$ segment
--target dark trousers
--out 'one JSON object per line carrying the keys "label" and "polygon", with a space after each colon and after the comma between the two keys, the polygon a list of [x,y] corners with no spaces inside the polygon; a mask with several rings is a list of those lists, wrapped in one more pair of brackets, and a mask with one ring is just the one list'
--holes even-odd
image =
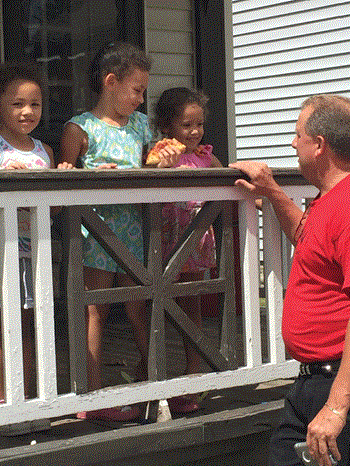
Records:
{"label": "dark trousers", "polygon": [[[270,451],[269,466],[303,466],[294,449],[294,444],[298,442],[302,442],[306,440],[307,426],[327,401],[331,386],[336,375],[335,373],[328,376],[318,374],[311,376],[301,376],[294,382],[286,396],[284,409],[282,411],[279,425],[276,430],[272,435],[270,443]],[[339,466],[350,466],[349,454],[350,446],[350,419],[348,415],[347,423],[337,440],[337,444],[343,460],[338,463]]]}

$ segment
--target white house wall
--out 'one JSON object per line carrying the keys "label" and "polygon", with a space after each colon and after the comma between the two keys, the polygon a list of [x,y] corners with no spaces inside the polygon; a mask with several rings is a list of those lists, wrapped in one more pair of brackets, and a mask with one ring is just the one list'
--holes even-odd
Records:
{"label": "white house wall", "polygon": [[235,101],[237,146],[237,160],[260,159],[275,167],[286,167],[297,166],[295,153],[290,144],[294,135],[295,123],[301,102],[310,95],[318,93],[339,93],[350,97],[350,1],[308,0],[295,1],[269,0],[232,0],[233,16]]}
{"label": "white house wall", "polygon": [[195,68],[193,26],[193,5],[191,0],[145,0],[146,48],[147,52],[152,56],[153,62],[148,89],[148,113],[152,118],[154,103],[160,95],[162,91],[168,88],[177,86],[194,87],[194,82]]}

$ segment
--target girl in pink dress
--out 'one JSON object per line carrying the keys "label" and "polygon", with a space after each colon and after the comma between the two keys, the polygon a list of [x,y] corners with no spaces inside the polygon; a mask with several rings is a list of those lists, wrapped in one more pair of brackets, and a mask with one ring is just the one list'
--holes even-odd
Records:
{"label": "girl in pink dress", "polygon": [[[176,149],[172,145],[161,151],[162,160],[157,167],[201,168],[222,167],[222,163],[212,154],[212,145],[200,145],[204,132],[204,125],[207,112],[207,104],[208,98],[200,92],[181,87],[168,89],[162,93],[155,107],[155,125],[163,137],[176,139],[187,147],[183,153],[175,155]],[[164,258],[168,256],[180,237],[202,206],[202,202],[192,201],[166,203],[163,208],[162,246]],[[177,281],[182,282],[203,280],[205,271],[216,266],[214,231],[212,226],[202,238],[199,245],[184,266]],[[200,296],[186,296],[177,298],[178,304],[199,328],[201,325]],[[199,406],[194,397],[177,397],[169,400],[169,405],[173,412],[189,412],[197,410]],[[186,356],[186,374],[198,373],[200,366],[200,355],[185,339],[184,344]],[[178,159],[174,165],[170,163],[169,159]]]}

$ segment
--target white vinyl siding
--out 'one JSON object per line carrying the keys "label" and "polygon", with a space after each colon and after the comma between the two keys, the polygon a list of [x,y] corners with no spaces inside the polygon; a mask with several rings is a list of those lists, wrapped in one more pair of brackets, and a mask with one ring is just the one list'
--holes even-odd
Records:
{"label": "white vinyl siding", "polygon": [[193,9],[191,0],[145,0],[146,48],[147,52],[152,56],[153,62],[148,89],[148,115],[152,117],[152,110],[155,102],[158,98],[163,90],[172,87],[182,86],[189,87],[194,87],[195,78],[194,54]]}
{"label": "white vinyl siding", "polygon": [[234,69],[237,160],[260,159],[275,167],[284,167],[297,166],[295,152],[290,144],[294,136],[295,124],[302,101],[310,95],[320,93],[340,93],[350,97],[350,1],[312,0],[290,1],[267,0],[263,1],[233,0]]}

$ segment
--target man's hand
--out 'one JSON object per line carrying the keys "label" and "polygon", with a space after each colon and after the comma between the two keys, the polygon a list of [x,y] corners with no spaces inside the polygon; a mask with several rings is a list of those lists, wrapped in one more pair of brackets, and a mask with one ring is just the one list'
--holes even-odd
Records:
{"label": "man's hand", "polygon": [[238,169],[250,177],[250,182],[243,179],[236,180],[235,185],[240,186],[246,189],[252,193],[258,196],[268,196],[270,191],[273,190],[279,189],[279,187],[275,181],[274,181],[271,169],[264,163],[252,161],[242,161],[230,164],[229,165],[230,168]]}
{"label": "man's hand", "polygon": [[246,189],[258,198],[264,196],[268,198],[273,207],[282,229],[292,244],[296,244],[295,234],[302,218],[303,213],[284,192],[274,179],[271,169],[264,163],[252,161],[241,161],[229,165],[230,168],[237,169],[244,173],[250,177],[250,181],[239,179],[235,180],[235,186],[242,187]]}
{"label": "man's hand", "polygon": [[324,406],[308,426],[307,438],[307,442],[311,456],[318,462],[319,466],[333,466],[329,457],[330,452],[334,458],[339,461],[341,457],[337,446],[336,439],[342,430],[345,424],[344,420],[336,414],[335,414],[326,406]]}

